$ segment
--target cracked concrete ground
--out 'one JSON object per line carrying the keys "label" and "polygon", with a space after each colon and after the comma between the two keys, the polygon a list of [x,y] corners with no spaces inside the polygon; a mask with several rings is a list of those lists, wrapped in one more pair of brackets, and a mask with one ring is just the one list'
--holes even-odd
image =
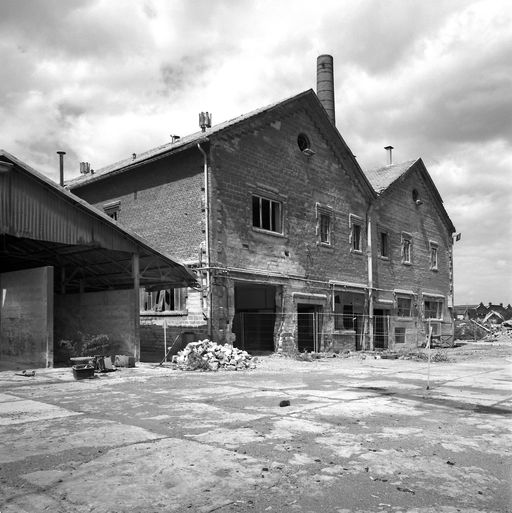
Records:
{"label": "cracked concrete ground", "polygon": [[[465,353],[453,348],[450,361],[430,364],[430,388],[426,390],[428,365],[422,361],[348,358],[335,358],[309,362],[273,357],[262,357],[254,371],[199,373],[178,371],[147,364],[75,382],[69,369],[38,370],[35,377],[16,376],[13,371],[0,372],[0,513],[61,513],[262,512],[330,512],[487,513],[512,511],[510,415],[512,411],[511,369],[512,343],[465,346]],[[291,401],[288,407],[278,406],[282,399]]]}

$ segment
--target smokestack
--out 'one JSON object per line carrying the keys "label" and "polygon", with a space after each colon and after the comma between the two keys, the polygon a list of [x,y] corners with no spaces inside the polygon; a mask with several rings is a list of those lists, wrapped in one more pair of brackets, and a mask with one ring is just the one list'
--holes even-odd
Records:
{"label": "smokestack", "polygon": [[329,55],[320,55],[317,59],[317,95],[327,114],[333,125],[335,125],[335,110],[334,87],[333,56]]}
{"label": "smokestack", "polygon": [[63,187],[64,185],[64,155],[67,153],[64,151],[58,151],[56,152],[59,156],[60,172],[60,186]]}
{"label": "smokestack", "polygon": [[392,150],[395,148],[389,145],[384,148],[388,153],[388,165],[392,165]]}

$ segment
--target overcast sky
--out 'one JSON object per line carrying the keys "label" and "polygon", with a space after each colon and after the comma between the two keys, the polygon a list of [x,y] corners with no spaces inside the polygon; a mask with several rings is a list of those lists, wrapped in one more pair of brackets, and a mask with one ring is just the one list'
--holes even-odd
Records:
{"label": "overcast sky", "polygon": [[57,181],[58,177],[58,150],[66,151],[66,179],[79,174],[79,161],[88,161],[96,169],[169,141],[171,134],[185,135],[197,131],[198,111],[211,111],[214,124],[312,88],[316,89],[316,56],[326,52],[334,56],[337,127],[364,169],[386,164],[385,145],[394,145],[394,162],[422,157],[443,198],[446,209],[462,238],[455,246],[455,304],[485,302],[512,303],[512,8],[511,0],[321,0],[313,1],[293,0],[0,0],[0,147]]}

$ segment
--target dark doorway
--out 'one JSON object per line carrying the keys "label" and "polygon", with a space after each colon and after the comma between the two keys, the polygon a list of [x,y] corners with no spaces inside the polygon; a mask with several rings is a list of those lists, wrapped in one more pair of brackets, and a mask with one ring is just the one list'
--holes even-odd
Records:
{"label": "dark doorway", "polygon": [[315,352],[319,351],[319,335],[320,331],[319,326],[320,319],[319,312],[322,308],[320,306],[307,304],[297,304],[297,338],[298,350],[302,352],[304,351]]}
{"label": "dark doorway", "polygon": [[235,285],[235,316],[233,322],[233,331],[236,336],[235,347],[251,352],[274,352],[274,329],[276,314],[276,286],[240,283]]}
{"label": "dark doorway", "polygon": [[389,310],[379,309],[374,309],[374,348],[379,349],[384,349],[388,348],[388,332],[389,314]]}

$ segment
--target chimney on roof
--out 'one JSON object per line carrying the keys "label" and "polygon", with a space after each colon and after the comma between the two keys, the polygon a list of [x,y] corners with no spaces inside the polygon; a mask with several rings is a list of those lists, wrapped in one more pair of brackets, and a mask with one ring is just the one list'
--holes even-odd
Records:
{"label": "chimney on roof", "polygon": [[204,132],[206,131],[206,128],[211,128],[212,120],[212,114],[207,112],[200,112],[199,115],[199,125],[203,133]]}
{"label": "chimney on roof", "polygon": [[329,118],[333,125],[335,125],[335,109],[334,86],[333,57],[330,55],[319,55],[317,59],[317,95]]}
{"label": "chimney on roof", "polygon": [[393,146],[389,145],[384,148],[388,153],[388,165],[392,165],[392,151],[394,148]]}
{"label": "chimney on roof", "polygon": [[64,151],[59,151],[55,152],[59,155],[59,159],[60,177],[60,186],[63,187],[64,185],[64,155],[67,153]]}

